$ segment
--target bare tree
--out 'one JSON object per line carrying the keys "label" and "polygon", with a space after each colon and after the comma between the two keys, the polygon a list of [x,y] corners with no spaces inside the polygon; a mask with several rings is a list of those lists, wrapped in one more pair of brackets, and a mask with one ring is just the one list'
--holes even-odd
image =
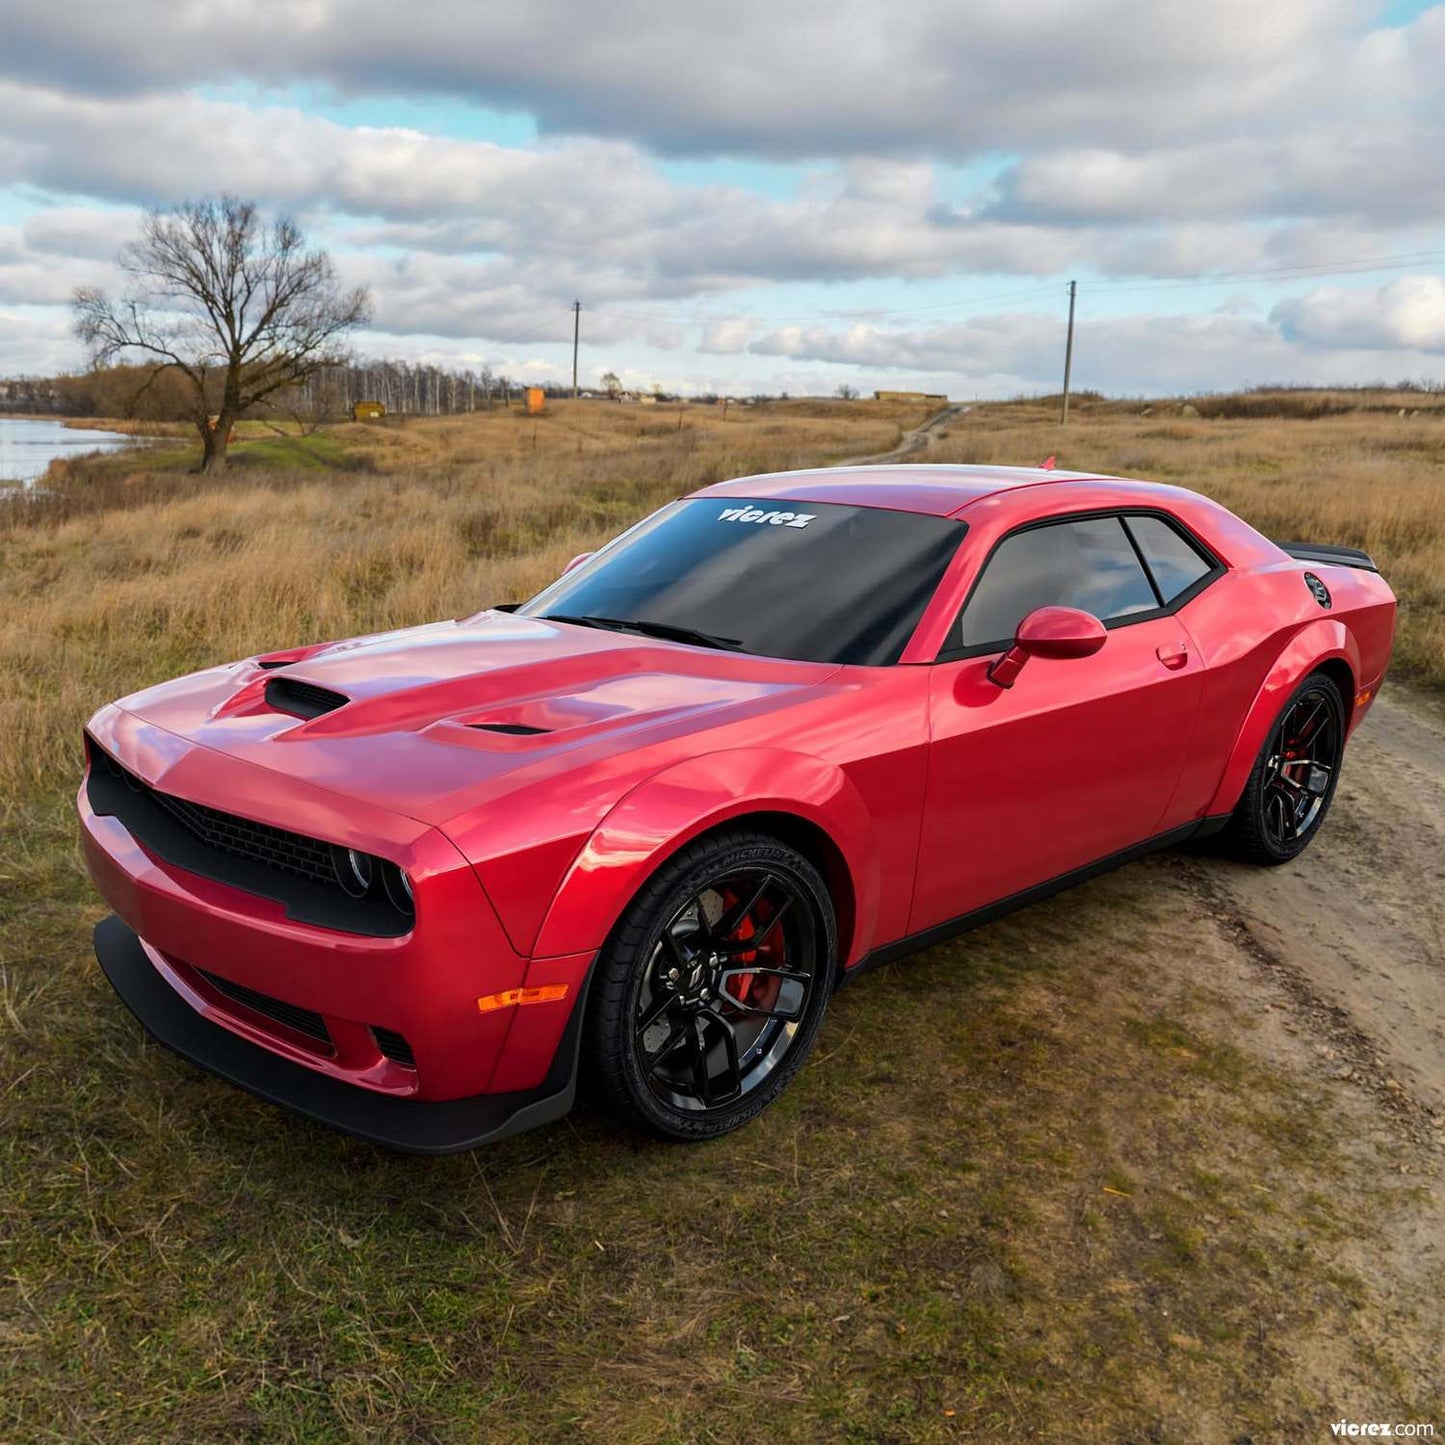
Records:
{"label": "bare tree", "polygon": [[79,288],[74,294],[75,330],[101,364],[137,354],[155,361],[154,376],[173,369],[189,381],[195,423],[203,444],[202,471],[222,468],[233,423],[282,389],[297,387],[321,368],[341,363],[340,337],[370,318],[370,297],[364,289],[342,290],[328,254],[308,247],[298,225],[286,215],[265,221],[252,203],[226,196],[147,214],[139,238],[123,248],[118,261],[130,279],[125,293],[114,300],[96,288]]}

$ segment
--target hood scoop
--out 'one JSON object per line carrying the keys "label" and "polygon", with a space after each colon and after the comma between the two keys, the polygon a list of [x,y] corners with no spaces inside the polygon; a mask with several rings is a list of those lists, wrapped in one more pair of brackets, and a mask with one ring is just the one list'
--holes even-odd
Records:
{"label": "hood scoop", "polygon": [[514,736],[530,736],[548,734],[554,729],[517,723],[487,722],[473,722],[465,725],[475,730]]}
{"label": "hood scoop", "polygon": [[297,678],[289,677],[274,677],[267,682],[264,691],[265,702],[275,710],[308,720],[328,714],[346,705],[351,700],[343,694]]}

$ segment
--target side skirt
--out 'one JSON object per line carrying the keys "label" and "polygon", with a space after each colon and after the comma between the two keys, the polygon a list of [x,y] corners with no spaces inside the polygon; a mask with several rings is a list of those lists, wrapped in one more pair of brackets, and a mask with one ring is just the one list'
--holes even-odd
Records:
{"label": "side skirt", "polygon": [[1194,821],[1002,899],[872,950],[852,968],[840,972],[836,987],[840,987],[858,976],[992,922],[1001,917],[1093,879],[1137,859],[1187,841],[1207,837],[1222,831],[1232,815],[1224,814]]}

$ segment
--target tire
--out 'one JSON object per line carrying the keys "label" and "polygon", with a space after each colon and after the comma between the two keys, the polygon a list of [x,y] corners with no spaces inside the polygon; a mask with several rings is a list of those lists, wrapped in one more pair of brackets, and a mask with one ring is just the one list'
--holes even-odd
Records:
{"label": "tire", "polygon": [[1334,682],[1323,673],[1314,673],[1305,679],[1281,708],[1254,764],[1241,797],[1222,838],[1230,852],[1241,860],[1265,866],[1278,866],[1300,855],[1318,832],[1328,812],[1338,782],[1345,730],[1343,698]]}
{"label": "tire", "polygon": [[798,852],[766,833],[738,829],[707,836],[681,850],[654,874],[628,908],[598,958],[590,996],[584,1059],[593,1094],[617,1117],[646,1132],[674,1141],[714,1138],[748,1123],[774,1100],[801,1066],[816,1039],[835,980],[837,945],[835,914],[826,886],[813,865]]}

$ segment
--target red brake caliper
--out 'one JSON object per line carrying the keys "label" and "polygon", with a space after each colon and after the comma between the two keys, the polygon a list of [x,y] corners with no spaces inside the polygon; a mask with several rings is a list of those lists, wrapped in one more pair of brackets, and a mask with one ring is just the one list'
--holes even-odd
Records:
{"label": "red brake caliper", "polygon": [[[782,980],[770,975],[757,976],[750,972],[734,976],[727,991],[736,1003],[765,1009],[772,1007],[780,990]],[[779,946],[775,939],[780,936],[775,929],[775,937],[770,937],[759,950],[753,950],[736,955],[734,966],[760,961],[760,954],[765,955],[761,961],[766,966],[781,967],[776,955]],[[750,915],[740,921],[732,936],[734,941],[744,941],[759,932]],[[725,906],[733,906],[725,897]]]}

